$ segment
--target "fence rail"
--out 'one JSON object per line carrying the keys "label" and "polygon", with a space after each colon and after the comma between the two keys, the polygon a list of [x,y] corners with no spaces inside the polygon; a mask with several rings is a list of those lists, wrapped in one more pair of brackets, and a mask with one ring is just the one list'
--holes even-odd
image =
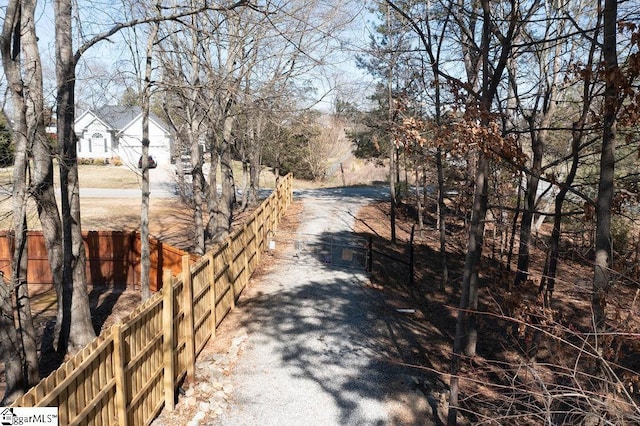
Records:
{"label": "fence rail", "polygon": [[194,379],[196,358],[211,338],[215,337],[216,328],[233,307],[267,247],[266,241],[268,233],[276,230],[279,221],[292,200],[292,176],[289,175],[280,181],[276,189],[253,214],[243,226],[193,264],[187,254],[182,257],[183,267],[181,275],[175,278],[168,269],[163,274],[163,288],[121,321],[105,331],[86,347],[67,361],[49,376],[12,404],[13,407],[59,406],[59,422],[65,425],[136,425],[149,424],[163,408],[173,410],[178,385],[184,378]]}

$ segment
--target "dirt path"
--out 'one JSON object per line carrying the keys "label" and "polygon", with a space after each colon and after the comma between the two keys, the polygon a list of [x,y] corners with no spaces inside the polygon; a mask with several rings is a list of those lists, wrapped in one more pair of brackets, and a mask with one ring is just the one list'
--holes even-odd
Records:
{"label": "dirt path", "polygon": [[[405,314],[387,305],[381,293],[371,288],[366,271],[354,268],[338,268],[324,256],[305,255],[298,245],[290,245],[253,281],[218,334],[227,337],[226,355],[205,355],[198,363],[199,383],[191,386],[176,414],[188,407],[194,407],[188,417],[162,414],[154,425],[174,424],[180,417],[189,424],[250,425],[331,425],[354,424],[375,425],[398,424],[433,425],[430,401],[419,389],[426,379],[420,370],[396,361],[403,358]],[[369,188],[352,189],[312,190],[297,193],[296,198],[303,200],[296,235],[309,247],[332,238],[350,236],[358,208],[385,194],[385,189]],[[210,386],[209,393],[200,391]],[[345,259],[344,251],[338,258]]]}

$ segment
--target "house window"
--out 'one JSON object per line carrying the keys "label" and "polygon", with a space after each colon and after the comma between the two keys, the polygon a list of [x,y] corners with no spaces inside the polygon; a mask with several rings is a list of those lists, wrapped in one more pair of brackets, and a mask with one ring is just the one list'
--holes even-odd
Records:
{"label": "house window", "polygon": [[94,147],[95,147],[97,151],[102,150],[103,152],[107,152],[106,139],[101,133],[94,133],[91,138],[91,140],[89,144],[89,152],[92,152]]}

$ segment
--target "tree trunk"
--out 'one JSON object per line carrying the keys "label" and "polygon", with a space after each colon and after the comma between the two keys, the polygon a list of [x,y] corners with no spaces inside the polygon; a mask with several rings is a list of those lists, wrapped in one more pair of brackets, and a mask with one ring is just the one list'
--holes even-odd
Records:
{"label": "tree trunk", "polygon": [[596,206],[596,226],[594,272],[592,304],[594,315],[595,330],[603,331],[606,326],[606,310],[607,296],[610,285],[610,276],[609,267],[611,248],[611,210],[614,192],[615,147],[616,129],[616,114],[619,101],[618,74],[617,53],[616,48],[617,0],[604,0],[604,31],[603,54],[605,70],[605,96],[603,108],[603,134],[600,164],[600,173]]}
{"label": "tree trunk", "polygon": [[79,190],[76,145],[76,139],[73,127],[75,115],[75,72],[76,60],[73,53],[72,40],[72,0],[59,0],[54,3],[55,16],[57,103],[57,137],[61,148],[60,169],[63,240],[64,259],[63,266],[63,298],[57,302],[63,306],[63,320],[61,326],[59,341],[59,352],[76,351],[88,344],[96,336],[91,319],[85,272],[86,255],[81,230]]}
{"label": "tree trunk", "polygon": [[[30,59],[25,62],[24,68],[25,96],[28,100],[26,109],[28,133],[33,139],[30,143],[30,147],[33,158],[33,171],[31,177],[30,193],[35,199],[55,289],[58,300],[62,300],[62,269],[63,261],[62,226],[54,189],[53,172],[53,152],[46,133],[44,119],[49,117],[50,111],[44,107],[43,84],[42,70],[35,27],[34,12],[35,3],[30,2],[24,2],[24,13],[28,13],[31,19],[25,19],[25,29],[23,36],[25,56]],[[56,323],[57,328],[62,322],[62,304],[58,304]],[[53,339],[53,345],[57,349],[57,339]]]}
{"label": "tree trunk", "polygon": [[438,182],[438,223],[439,231],[440,253],[440,258],[442,270],[440,289],[443,290],[447,287],[448,280],[447,252],[446,249],[446,206],[444,200],[444,190],[445,192],[443,162],[442,157],[443,155],[442,148],[438,146],[436,154],[436,162]]}
{"label": "tree trunk", "polygon": [[[415,174],[416,196],[416,207],[417,211],[418,227],[421,233],[421,235],[424,228],[423,208],[421,200],[420,185],[420,172],[418,163],[416,161],[415,170]],[[423,190],[427,190],[424,187]]]}
{"label": "tree trunk", "polygon": [[4,373],[5,389],[4,394],[0,402],[0,406],[8,406],[16,399],[24,394],[26,386],[24,379],[22,364],[20,355],[21,351],[18,342],[12,303],[11,290],[7,282],[1,276],[0,283],[0,350],[1,358],[4,362]]}
{"label": "tree trunk", "polygon": [[[209,202],[209,222],[207,226],[208,232],[214,242],[220,241],[230,234],[233,215],[233,205],[235,201],[235,185],[232,167],[232,148],[233,126],[235,119],[232,115],[240,82],[240,78],[234,78],[227,89],[220,120],[221,125],[216,134],[217,138],[215,147],[219,161],[221,176],[221,192],[218,197],[217,188],[211,188],[210,192],[216,195],[213,202]],[[228,76],[233,78],[236,58],[232,55],[239,53],[236,45],[233,54],[225,61],[225,69]],[[239,23],[235,21],[235,30],[239,31]],[[236,42],[241,42],[239,38]]]}
{"label": "tree trunk", "polygon": [[[543,139],[539,132],[531,131],[531,141],[533,156],[532,161],[531,172],[527,177],[527,188],[525,192],[525,207],[522,213],[520,232],[520,238],[516,274],[514,282],[514,287],[522,283],[527,279],[528,275],[530,256],[531,232],[533,218],[536,207],[538,184],[542,168],[543,148]],[[535,126],[531,120],[530,126]]]}
{"label": "tree trunk", "polygon": [[[543,155],[548,133],[557,108],[557,86],[560,73],[563,50],[561,44],[545,41],[539,52],[540,61],[539,66],[541,80],[538,85],[539,89],[536,98],[536,105],[542,103],[542,114],[538,113],[535,107],[531,115],[525,114],[530,130],[532,156],[531,171],[527,178],[526,203],[522,218],[520,233],[520,242],[516,275],[514,285],[518,285],[525,281],[528,277],[530,258],[530,247],[532,235],[532,222],[538,199],[537,193],[539,178],[542,173],[542,165]],[[564,24],[559,23],[560,27],[556,29],[559,33],[563,33]],[[547,34],[551,31],[548,25]],[[545,215],[540,215],[542,221]],[[541,116],[539,121],[537,115]],[[547,60],[550,56],[551,61]]]}
{"label": "tree trunk", "polygon": [[509,242],[509,248],[507,258],[507,269],[511,271],[511,265],[513,254],[515,242],[515,237],[517,228],[517,224],[521,209],[522,189],[522,185],[519,178],[517,195],[516,202],[516,206],[512,223]]}
{"label": "tree trunk", "polygon": [[203,160],[198,137],[195,137],[196,133],[192,131],[190,134],[190,154],[192,170],[192,180],[191,185],[193,201],[194,233],[194,244],[193,249],[196,254],[200,255],[204,255],[206,249],[205,244],[205,230],[203,214],[203,191],[205,182],[203,172]]}
{"label": "tree trunk", "polygon": [[[2,309],[7,321],[4,337],[13,339],[5,341],[4,354],[6,364],[5,373],[7,384],[6,398],[13,399],[39,380],[39,370],[35,332],[31,314],[30,301],[27,286],[27,229],[26,213],[27,195],[27,178],[29,155],[33,141],[30,131],[38,128],[37,123],[33,120],[34,112],[38,100],[42,103],[42,91],[38,92],[37,84],[42,81],[39,58],[35,57],[24,66],[21,58],[37,52],[34,22],[35,3],[28,1],[12,3],[8,5],[2,31],[2,43],[1,48],[3,67],[13,103],[13,130],[15,155],[13,174],[12,203],[12,224],[14,235],[10,287],[6,286],[3,278],[2,300],[4,304]],[[10,295],[15,290],[15,317]],[[18,329],[15,328],[14,319],[18,319]],[[35,84],[35,89],[28,85]]]}
{"label": "tree trunk", "polygon": [[476,187],[474,194],[468,238],[468,243],[463,274],[462,291],[456,323],[451,370],[452,375],[451,384],[450,407],[448,422],[449,426],[457,424],[457,410],[459,386],[457,376],[460,369],[461,356],[462,352],[469,356],[474,356],[476,351],[477,333],[473,311],[477,309],[478,275],[478,267],[481,257],[484,229],[484,219],[486,215],[487,203],[487,183],[489,168],[489,161],[481,150],[478,150],[479,154],[476,178]]}
{"label": "tree trunk", "polygon": [[149,134],[149,124],[151,85],[152,62],[153,46],[157,36],[159,26],[157,23],[152,26],[152,30],[147,42],[144,84],[141,102],[142,108],[142,156],[141,160],[142,176],[141,215],[140,235],[141,239],[141,298],[143,302],[151,297],[150,282],[150,252],[149,229],[149,205],[150,201],[149,162],[149,147],[150,143]]}
{"label": "tree trunk", "polygon": [[559,243],[561,234],[562,214],[562,210],[564,202],[569,186],[571,186],[576,175],[579,161],[579,146],[582,139],[582,132],[583,122],[580,126],[580,130],[575,129],[578,127],[574,122],[574,129],[572,141],[572,162],[571,167],[563,186],[555,197],[554,218],[553,227],[550,241],[550,245],[548,258],[540,285],[539,290],[540,294],[546,288],[546,292],[545,299],[548,305],[551,303],[555,284],[555,280],[559,256]]}
{"label": "tree trunk", "polygon": [[252,140],[250,140],[249,153],[250,181],[249,200],[248,199],[250,205],[255,205],[259,202],[261,165],[262,160],[261,156],[262,148],[262,136],[265,118],[263,114],[259,113],[255,123],[255,129],[251,133]]}
{"label": "tree trunk", "polygon": [[249,156],[250,178],[249,201],[248,199],[249,205],[253,205],[257,204],[259,200],[260,186],[261,158],[260,154],[259,141],[253,141]]}
{"label": "tree trunk", "polygon": [[207,135],[209,150],[211,159],[208,180],[207,205],[208,213],[209,216],[206,228],[206,237],[208,241],[215,241],[214,236],[216,231],[215,226],[215,216],[218,209],[218,201],[219,197],[218,190],[218,184],[217,173],[220,162],[218,150],[217,148],[218,144],[215,132],[211,131]]}
{"label": "tree trunk", "polygon": [[396,164],[397,160],[395,156],[396,149],[394,141],[390,141],[390,162],[389,179],[390,201],[390,225],[391,243],[394,244],[396,243],[396,221],[397,199],[397,195]]}
{"label": "tree trunk", "polygon": [[[58,300],[63,300],[63,264],[64,256],[62,240],[62,225],[54,188],[53,173],[52,149],[44,135],[35,139],[33,149],[34,165],[32,177],[31,193],[36,202],[38,214],[53,280],[54,289]],[[53,348],[57,350],[60,327],[63,321],[63,303],[57,303],[56,325],[54,331]]]}
{"label": "tree trunk", "polygon": [[[548,259],[548,269],[543,275],[538,292],[542,292],[546,288],[546,293],[545,297],[547,303],[551,303],[554,289],[559,253],[559,242],[561,234],[562,210],[563,205],[568,189],[572,185],[577,172],[580,158],[579,157],[580,146],[583,140],[585,124],[588,116],[590,112],[592,96],[591,91],[591,83],[592,85],[591,73],[585,73],[583,85],[583,101],[581,115],[579,119],[572,124],[572,134],[571,147],[572,161],[570,170],[564,182],[564,186],[560,190],[555,199],[554,222],[550,243],[550,248]],[[588,60],[586,66],[592,66],[595,53],[597,36],[598,35],[594,34]]]}
{"label": "tree trunk", "polygon": [[[37,383],[38,379],[38,363],[34,331],[27,288],[27,236],[26,207],[27,200],[26,187],[26,179],[28,163],[27,152],[28,141],[24,130],[26,126],[26,117],[22,115],[20,124],[16,123],[15,154],[13,177],[12,204],[12,221],[13,235],[10,288],[15,294],[15,314],[10,317],[18,320],[16,335],[17,339],[14,344],[18,351],[23,377],[21,381],[25,388],[21,390],[25,392],[29,385]],[[19,392],[18,388],[13,392]]]}
{"label": "tree trunk", "polygon": [[249,201],[249,191],[251,183],[250,180],[250,166],[249,161],[244,152],[241,159],[242,171],[242,193],[240,203],[240,210],[245,211],[248,205]]}
{"label": "tree trunk", "polygon": [[229,127],[223,136],[220,151],[221,188],[221,193],[218,199],[217,209],[215,215],[215,222],[214,241],[220,241],[230,234],[231,226],[233,215],[233,205],[235,201],[235,186],[233,177],[231,148],[229,139],[231,135],[229,122]]}
{"label": "tree trunk", "polygon": [[[474,314],[478,306],[478,267],[481,259],[484,229],[488,198],[488,183],[490,168],[490,161],[483,151],[479,149],[474,195],[469,232],[469,238],[463,274],[462,293],[456,324],[456,329],[451,366],[451,376],[448,424],[453,425],[457,423],[457,415],[459,384],[457,376],[459,372],[462,350],[469,356],[474,356],[476,352],[477,336]],[[479,105],[481,115],[480,122],[482,126],[489,126],[489,113],[511,50],[511,45],[520,17],[519,11],[512,9],[509,18],[509,29],[501,43],[501,50],[498,62],[491,67],[489,56],[491,27],[491,10],[489,0],[480,0],[483,18],[482,39],[480,50],[482,57],[482,86]]]}

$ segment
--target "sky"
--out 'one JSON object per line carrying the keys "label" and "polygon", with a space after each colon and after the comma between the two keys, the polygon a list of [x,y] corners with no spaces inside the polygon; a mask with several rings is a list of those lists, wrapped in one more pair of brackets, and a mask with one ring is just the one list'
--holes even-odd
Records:
{"label": "sky", "polygon": [[[341,34],[329,34],[334,49],[324,61],[324,65],[307,76],[317,86],[317,100],[311,103],[317,110],[332,111],[336,95],[359,105],[367,104],[367,91],[371,86],[371,78],[363,71],[357,68],[355,58],[359,49],[368,42],[372,29],[370,23],[372,18],[362,1],[319,0],[327,8],[339,8],[341,12],[352,17],[348,26]],[[85,52],[76,72],[78,77],[76,99],[79,105],[83,107],[117,103],[125,89],[131,82],[134,77],[132,55],[125,42],[125,33],[111,37],[109,41],[101,42]],[[45,83],[45,95],[53,104],[55,84],[55,54],[53,16],[53,0],[39,1],[39,9],[36,17],[40,51],[42,57]],[[99,0],[78,0],[78,15],[83,23],[83,35],[85,39],[110,27],[113,22],[128,20],[123,14],[124,7],[118,2]]]}

